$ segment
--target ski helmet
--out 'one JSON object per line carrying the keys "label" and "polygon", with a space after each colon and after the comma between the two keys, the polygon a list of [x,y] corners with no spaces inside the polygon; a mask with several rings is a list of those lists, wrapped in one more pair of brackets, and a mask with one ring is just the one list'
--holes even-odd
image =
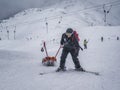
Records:
{"label": "ski helmet", "polygon": [[73,29],[72,28],[68,28],[66,31],[66,33],[73,33]]}

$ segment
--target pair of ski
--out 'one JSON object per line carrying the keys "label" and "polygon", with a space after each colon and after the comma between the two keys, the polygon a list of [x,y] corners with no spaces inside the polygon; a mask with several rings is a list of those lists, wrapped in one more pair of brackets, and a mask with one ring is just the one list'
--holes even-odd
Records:
{"label": "pair of ski", "polygon": [[[82,73],[86,73],[95,75],[99,76],[100,75],[99,72],[87,71],[88,70],[80,71],[73,69],[69,69],[64,71],[58,71],[60,72],[64,72],[62,73],[70,71],[72,71],[70,72],[74,71]],[[50,72],[42,72],[38,75],[44,75],[52,73],[59,73],[56,71],[52,71]]]}

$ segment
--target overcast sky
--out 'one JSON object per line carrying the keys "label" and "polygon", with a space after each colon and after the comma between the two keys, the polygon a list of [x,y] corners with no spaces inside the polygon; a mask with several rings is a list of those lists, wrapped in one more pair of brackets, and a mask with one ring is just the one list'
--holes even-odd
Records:
{"label": "overcast sky", "polygon": [[38,8],[49,5],[56,3],[53,1],[57,1],[55,0],[0,0],[0,19],[2,19],[8,17],[8,16],[17,12],[24,9],[31,8]]}

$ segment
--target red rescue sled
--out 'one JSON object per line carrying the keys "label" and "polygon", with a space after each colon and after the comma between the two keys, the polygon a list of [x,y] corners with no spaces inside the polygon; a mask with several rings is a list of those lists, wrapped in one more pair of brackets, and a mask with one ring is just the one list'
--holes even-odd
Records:
{"label": "red rescue sled", "polygon": [[44,41],[43,43],[46,54],[46,57],[42,59],[42,64],[46,66],[54,66],[57,60],[56,58],[61,48],[60,46],[55,56],[49,57],[51,56],[48,56],[47,48],[46,47],[46,43]]}

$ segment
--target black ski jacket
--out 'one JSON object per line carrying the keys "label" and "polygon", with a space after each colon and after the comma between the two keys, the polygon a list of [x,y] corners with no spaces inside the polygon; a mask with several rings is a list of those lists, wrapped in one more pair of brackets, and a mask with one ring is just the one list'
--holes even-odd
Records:
{"label": "black ski jacket", "polygon": [[78,41],[75,37],[74,34],[70,35],[72,36],[68,38],[68,37],[65,33],[62,35],[61,42],[60,40],[61,45],[65,45],[64,46],[63,48],[74,49],[74,48],[78,48],[79,50],[80,46]]}

